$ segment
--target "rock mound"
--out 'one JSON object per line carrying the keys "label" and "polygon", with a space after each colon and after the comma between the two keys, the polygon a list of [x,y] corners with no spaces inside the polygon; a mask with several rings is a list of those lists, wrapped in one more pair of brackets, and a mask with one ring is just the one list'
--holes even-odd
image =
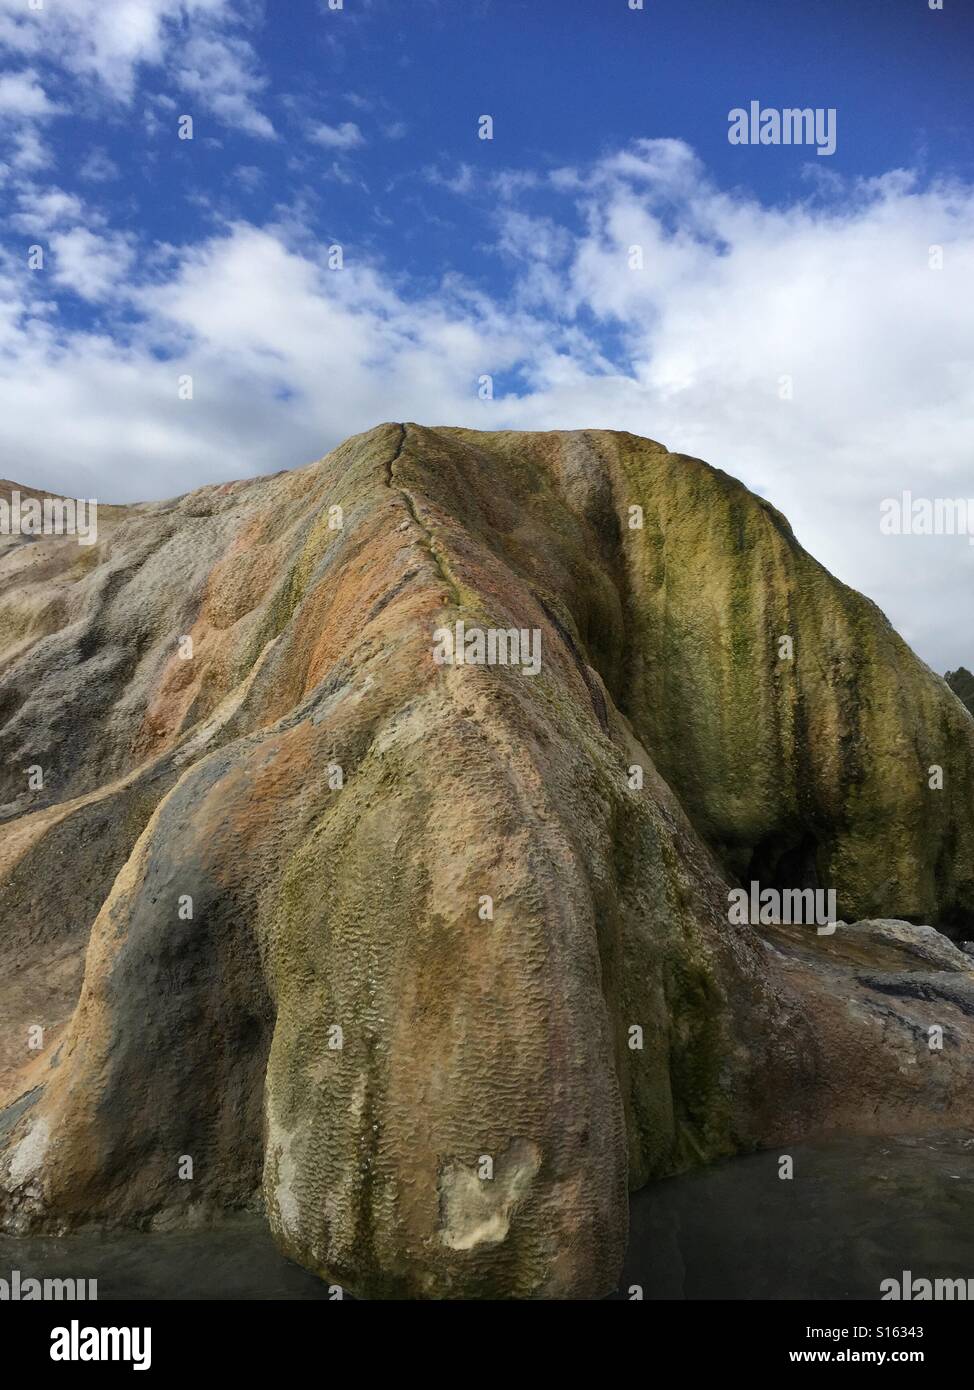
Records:
{"label": "rock mound", "polygon": [[[174,1224],[261,1202],[280,1247],[301,1263],[358,1294],[443,1297],[600,1295],[614,1287],[625,1249],[628,1188],[724,1154],[826,1134],[964,1128],[974,1120],[974,1006],[965,956],[927,927],[969,937],[974,920],[974,725],[945,685],[912,654],[872,603],[837,582],[798,545],[785,518],[727,475],[647,440],[609,432],[491,433],[387,424],[350,440],[312,467],[101,513],[96,547],[52,535],[0,553],[0,963],[0,1212],[9,1230],[64,1230],[84,1223]],[[856,929],[729,923],[728,891],[753,880],[773,889],[835,890],[838,914]]]}

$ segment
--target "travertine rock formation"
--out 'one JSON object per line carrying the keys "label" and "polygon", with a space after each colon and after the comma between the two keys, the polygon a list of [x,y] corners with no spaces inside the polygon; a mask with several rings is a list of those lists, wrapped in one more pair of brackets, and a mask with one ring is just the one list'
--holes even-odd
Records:
{"label": "travertine rock formation", "polygon": [[[140,506],[101,509],[96,547],[53,536],[9,545],[0,557],[0,1214],[10,1230],[63,1229],[91,1222],[177,1224],[262,1198],[278,1244],[295,1259],[359,1294],[442,1297],[599,1295],[614,1287],[627,1233],[627,1188],[721,1154],[823,1134],[971,1126],[974,1121],[973,963],[932,926],[966,937],[974,920],[974,721],[868,601],[839,584],[799,547],[784,517],[725,474],[649,441],[611,432],[488,433],[387,424],[348,441],[314,466]],[[727,891],[752,879],[776,888],[834,888],[846,928],[731,925]],[[538,630],[542,667],[436,662],[437,631]]]}

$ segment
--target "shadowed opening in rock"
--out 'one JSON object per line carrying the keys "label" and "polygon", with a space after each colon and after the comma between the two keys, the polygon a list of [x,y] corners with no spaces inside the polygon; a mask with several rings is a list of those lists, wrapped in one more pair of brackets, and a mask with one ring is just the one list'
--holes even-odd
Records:
{"label": "shadowed opening in rock", "polygon": [[807,831],[780,831],[766,837],[754,850],[746,874],[746,884],[756,880],[764,888],[771,888],[781,891],[788,889],[818,889],[829,886],[822,884],[819,876],[817,859],[820,846],[817,837]]}

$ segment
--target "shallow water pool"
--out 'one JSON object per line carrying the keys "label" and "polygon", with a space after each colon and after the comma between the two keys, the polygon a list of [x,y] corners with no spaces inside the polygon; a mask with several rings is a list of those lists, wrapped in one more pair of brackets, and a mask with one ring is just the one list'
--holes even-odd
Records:
{"label": "shallow water pool", "polygon": [[[645,1299],[879,1299],[881,1282],[910,1271],[914,1277],[974,1279],[974,1137],[949,1136],[936,1139],[852,1140],[789,1147],[795,1176],[780,1179],[778,1152],[751,1155],[657,1184],[632,1196],[629,1250],[617,1298],[638,1284]],[[278,1254],[261,1220],[236,1216],[219,1227],[190,1233],[79,1235],[61,1238],[0,1238],[0,1278],[18,1268],[22,1278],[97,1278],[99,1299],[311,1300],[328,1298],[325,1284]]]}

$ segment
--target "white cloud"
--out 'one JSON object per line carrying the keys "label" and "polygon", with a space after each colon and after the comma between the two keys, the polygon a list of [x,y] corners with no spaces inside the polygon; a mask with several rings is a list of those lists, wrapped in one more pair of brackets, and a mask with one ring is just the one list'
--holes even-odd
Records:
{"label": "white cloud", "polygon": [[53,116],[62,114],[63,108],[49,98],[36,71],[32,67],[19,71],[0,74],[0,124],[11,167],[21,175],[33,173],[53,164],[53,157],[48,147],[42,140],[39,127]]}
{"label": "white cloud", "polygon": [[17,195],[18,212],[8,218],[14,227],[29,234],[45,233],[68,222],[74,222],[82,217],[84,209],[82,201],[74,194],[53,186],[41,188],[31,184],[21,185]]}
{"label": "white cloud", "polygon": [[538,175],[532,170],[502,170],[490,177],[490,186],[503,200],[508,201],[529,190],[537,187],[539,180]]}
{"label": "white cloud", "polygon": [[264,85],[251,44],[237,32],[242,22],[238,7],[229,0],[49,0],[41,10],[29,10],[23,0],[0,0],[0,50],[60,67],[125,105],[132,103],[142,68],[165,69],[174,85],[194,97],[203,109],[228,125],[265,138],[274,132],[269,120],[254,104]]}
{"label": "white cloud", "polygon": [[98,235],[83,227],[75,227],[66,232],[54,234],[51,239],[55,282],[91,302],[103,300],[113,292],[128,272],[134,253],[127,239],[119,235]]}
{"label": "white cloud", "polygon": [[265,179],[265,174],[259,167],[250,165],[239,165],[233,172],[233,180],[240,186],[249,192],[255,191],[262,186]]}
{"label": "white cloud", "polygon": [[443,172],[436,166],[427,167],[423,172],[426,179],[432,185],[444,188],[455,194],[463,196],[474,190],[476,183],[473,166],[461,161],[454,174],[447,174]]}
{"label": "white cloud", "polygon": [[49,99],[34,70],[26,69],[21,72],[0,75],[0,115],[19,117],[26,119],[41,118],[58,114],[61,108]]}
{"label": "white cloud", "polygon": [[28,124],[17,130],[13,137],[14,148],[12,162],[15,168],[22,174],[32,173],[48,167],[55,161],[49,147],[43,143],[39,134],[34,126]]}
{"label": "white cloud", "polygon": [[[55,273],[94,298],[117,292],[122,264],[131,307],[141,317],[115,339],[62,330],[41,297],[57,282],[12,267],[0,293],[0,408],[9,468],[20,480],[110,498],[169,495],[203,483],[298,464],[382,419],[409,419],[484,428],[624,428],[704,458],[741,478],[788,513],[801,540],[839,576],[870,593],[938,669],[974,660],[968,613],[974,551],[964,538],[883,537],[879,530],[879,502],[907,487],[919,496],[974,496],[974,324],[968,307],[974,276],[974,189],[966,185],[921,186],[901,174],[774,209],[713,186],[686,146],[641,143],[585,169],[559,171],[560,203],[548,201],[544,219],[504,202],[497,210],[497,245],[512,292],[496,299],[455,277],[420,295],[401,278],[353,257],[333,272],[305,228],[234,224],[201,245],[137,272],[105,228],[77,235],[78,211],[61,192],[35,193],[21,211],[54,227]],[[476,383],[483,372],[495,376],[495,401],[480,401]],[[194,401],[178,400],[177,378],[187,371],[194,377]],[[929,247],[944,247],[944,270],[929,269]],[[630,248],[642,247],[643,270],[630,269]],[[794,399],[781,399],[783,377],[791,377]]]}
{"label": "white cloud", "polygon": [[349,121],[334,127],[325,123],[315,123],[308,131],[308,139],[326,148],[346,150],[364,145],[365,141],[357,124]]}
{"label": "white cloud", "polygon": [[180,86],[225,124],[262,138],[273,138],[275,133],[270,120],[256,108],[255,100],[266,83],[256,75],[253,50],[247,42],[238,38],[214,35],[197,35],[188,41],[180,54],[175,74]]}
{"label": "white cloud", "polygon": [[638,139],[628,148],[604,159],[595,170],[595,182],[617,176],[630,179],[645,192],[650,192],[655,195],[691,192],[695,183],[703,172],[698,158],[686,143],[677,138]]}
{"label": "white cloud", "polygon": [[42,10],[31,10],[20,0],[0,0],[0,45],[12,51],[35,56],[40,55],[67,68],[70,72],[94,79],[105,86],[117,99],[128,102],[132,97],[137,69],[142,64],[160,64],[165,51],[164,24],[167,12],[180,21],[192,15],[221,9],[220,0],[191,0],[173,5],[164,0],[63,0],[45,5]]}
{"label": "white cloud", "polygon": [[104,149],[97,147],[92,149],[83,161],[79,169],[79,176],[86,181],[98,183],[111,181],[119,177],[119,170],[117,165],[110,157]]}

